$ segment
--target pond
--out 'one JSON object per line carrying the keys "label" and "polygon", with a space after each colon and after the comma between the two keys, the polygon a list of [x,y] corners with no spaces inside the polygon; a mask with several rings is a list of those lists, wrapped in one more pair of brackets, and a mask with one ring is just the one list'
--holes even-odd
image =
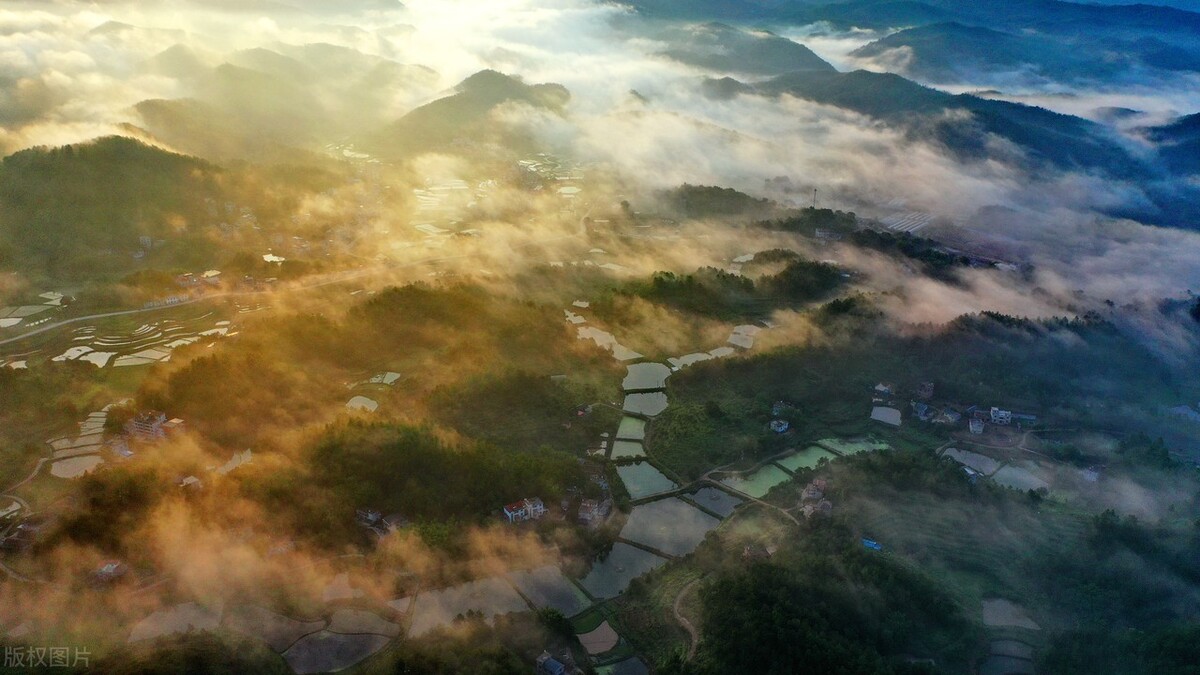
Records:
{"label": "pond", "polygon": [[621,439],[642,441],[645,437],[646,421],[635,417],[627,416],[621,420],[617,433],[616,438]]}
{"label": "pond", "polygon": [[691,501],[713,513],[725,518],[732,514],[736,507],[741,504],[743,500],[715,487],[706,487],[699,490],[690,496]]}
{"label": "pond", "polygon": [[662,390],[666,385],[666,380],[671,374],[671,369],[661,363],[640,363],[627,366],[628,373],[623,381],[623,390],[628,391]]}
{"label": "pond", "polygon": [[477,610],[489,622],[497,615],[528,610],[526,603],[509,584],[500,578],[493,577],[431,592],[424,592],[417,596],[412,609],[413,616],[409,634],[413,637],[419,637],[441,626],[449,625],[457,615]]}
{"label": "pond", "polygon": [[301,638],[284,653],[283,657],[293,671],[301,675],[312,673],[322,673],[343,670],[363,660],[382,649],[391,640],[387,637],[372,634],[352,635],[339,634],[328,631],[321,631]]}
{"label": "pond", "polygon": [[815,468],[820,459],[832,459],[836,456],[827,450],[817,446],[812,446],[805,449],[778,460],[775,463],[793,472],[803,468]]}
{"label": "pond", "polygon": [[589,574],[581,580],[581,584],[593,597],[605,599],[617,596],[624,591],[632,580],[664,564],[666,559],[625,543],[617,542],[604,560],[595,562]]}
{"label": "pond", "polygon": [[611,456],[612,459],[638,458],[645,457],[645,452],[643,446],[640,442],[634,441],[617,440],[613,444],[613,448]]}
{"label": "pond", "polygon": [[668,406],[668,400],[666,394],[662,392],[655,392],[651,393],[637,393],[626,395],[623,408],[627,412],[652,417],[662,413]]}
{"label": "pond", "polygon": [[651,464],[644,462],[639,462],[632,464],[618,466],[617,471],[631,498],[636,500],[671,491],[678,487],[672,480],[663,474]]}
{"label": "pond", "polygon": [[975,452],[961,450],[954,448],[950,448],[945,451],[944,455],[953,459],[959,463],[969,467],[977,471],[986,476],[989,476],[996,472],[1000,465],[995,459]]}
{"label": "pond", "polygon": [[1000,469],[992,476],[992,480],[1001,485],[1024,492],[1030,490],[1049,489],[1049,484],[1029,470],[1030,465],[1011,464]]}
{"label": "pond", "polygon": [[683,556],[693,551],[703,540],[706,534],[717,526],[720,521],[678,498],[670,498],[634,507],[620,534],[622,538],[641,544],[674,556]]}
{"label": "pond", "polygon": [[584,610],[590,603],[586,596],[553,565],[548,565],[536,569],[509,573],[508,578],[525,597],[537,608],[552,608],[569,618]]}
{"label": "pond", "polygon": [[722,483],[737,491],[755,498],[762,498],[775,486],[790,480],[791,476],[781,468],[772,464],[768,464],[748,476],[733,476],[723,479]]}

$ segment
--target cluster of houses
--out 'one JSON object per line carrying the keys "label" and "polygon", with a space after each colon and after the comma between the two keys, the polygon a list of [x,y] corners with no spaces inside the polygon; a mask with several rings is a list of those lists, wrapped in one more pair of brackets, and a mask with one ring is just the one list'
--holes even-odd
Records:
{"label": "cluster of houses", "polygon": [[[133,441],[152,443],[164,440],[184,428],[184,419],[168,419],[165,413],[154,411],[147,411],[138,414],[125,423],[125,434],[107,443],[110,450],[121,459],[127,459],[134,455],[127,444]],[[11,506],[0,510],[0,551],[19,552],[30,548],[47,528],[49,520],[43,515],[35,515],[18,521],[22,509],[15,501]],[[186,488],[198,488],[200,480],[193,478],[197,485],[185,484]]]}
{"label": "cluster of houses", "polygon": [[[936,406],[931,403],[935,392],[934,382],[923,382],[913,391],[914,397],[910,402],[912,415],[922,422],[954,426],[966,418],[970,433],[978,435],[984,433],[987,424],[1005,426],[1037,423],[1037,415],[1019,413],[997,407],[986,408],[974,405],[964,407],[952,405]],[[871,419],[898,428],[901,424],[902,414],[896,400],[895,387],[881,382],[873,390]]]}
{"label": "cluster of houses", "polygon": [[574,658],[569,650],[564,650],[557,656],[552,655],[549,651],[545,651],[536,658],[534,675],[581,675],[584,671],[575,664]]}
{"label": "cluster of houses", "polygon": [[190,272],[178,275],[175,279],[175,284],[181,288],[195,288],[203,285],[212,286],[219,286],[221,282],[221,272],[218,270],[209,270],[198,275]]}
{"label": "cluster of houses", "polygon": [[768,424],[771,431],[778,434],[785,434],[790,428],[790,423],[787,419],[783,419],[784,416],[795,410],[794,406],[784,401],[776,401],[773,405],[771,411],[772,421]]}
{"label": "cluster of houses", "polygon": [[359,526],[364,528],[375,537],[381,538],[408,526],[410,521],[399,513],[385,516],[378,510],[368,509],[356,509],[355,521]]}
{"label": "cluster of houses", "polygon": [[996,407],[984,408],[976,406],[970,406],[963,412],[968,418],[969,431],[973,434],[978,435],[983,433],[987,424],[1007,427],[1016,424],[1019,428],[1024,424],[1036,423],[1037,418],[1034,414],[1018,413]]}
{"label": "cluster of houses", "polygon": [[828,485],[826,479],[813,479],[803,490],[801,496],[802,512],[805,517],[811,519],[815,517],[828,517],[832,515],[833,504],[826,496]]}
{"label": "cluster of houses", "polygon": [[47,530],[51,520],[47,517],[34,515],[22,520],[6,532],[0,540],[0,551],[9,552],[20,552],[26,550],[36,543],[43,532]]}
{"label": "cluster of houses", "polygon": [[600,526],[604,522],[612,512],[613,502],[609,496],[599,500],[586,498],[581,500],[578,515],[578,519],[580,523],[590,528],[595,528]]}
{"label": "cluster of houses", "polygon": [[539,520],[546,515],[547,510],[541,498],[533,497],[514,502],[503,507],[503,514],[508,523],[519,523],[534,520]]}
{"label": "cluster of houses", "polygon": [[161,441],[184,430],[184,420],[177,418],[168,419],[164,412],[151,410],[139,413],[125,423],[124,428],[127,435],[134,440],[150,443]]}

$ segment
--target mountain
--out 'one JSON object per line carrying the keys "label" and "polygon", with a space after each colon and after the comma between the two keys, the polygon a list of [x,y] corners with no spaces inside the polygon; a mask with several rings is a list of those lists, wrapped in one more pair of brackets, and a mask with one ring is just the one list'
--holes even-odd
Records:
{"label": "mountain", "polygon": [[404,157],[445,147],[455,141],[482,142],[513,139],[501,139],[508,131],[491,123],[491,113],[504,103],[519,103],[550,111],[561,111],[571,97],[566,88],[557,84],[526,84],[519,79],[490,70],[483,70],[469,77],[454,88],[454,93],[413,110],[369,140],[368,145],[380,153],[395,157]]}
{"label": "mountain", "polygon": [[636,0],[629,3],[645,16],[678,19],[699,19],[744,20],[763,18],[770,18],[774,12],[768,7],[751,0],[694,0],[687,2],[680,2],[676,0]]}
{"label": "mountain", "polygon": [[129,265],[129,253],[141,247],[139,237],[172,238],[207,220],[205,198],[219,196],[217,168],[200,159],[168,152],[125,137],[105,137],[88,143],[56,148],[33,148],[5,157],[0,165],[0,250],[7,250],[11,259],[3,263],[6,267],[44,271],[58,278],[83,279],[114,266]]}
{"label": "mountain", "polygon": [[[1106,210],[1110,215],[1175,227],[1194,228],[1200,219],[1200,188],[1177,180],[1169,163],[1134,155],[1108,127],[1085,119],[1025,105],[967,95],[954,95],[912,82],[898,75],[858,71],[791,73],[752,86],[727,79],[709,81],[702,88],[711,97],[729,97],[751,92],[769,96],[787,95],[858,112],[903,132],[908,138],[939,147],[960,162],[995,162],[1007,164],[1036,180],[1067,172],[1088,174],[1126,183],[1146,197],[1136,205],[1132,201]],[[1177,151],[1164,151],[1182,166],[1193,166],[1185,151],[1190,145],[1181,141]]]}
{"label": "mountain", "polygon": [[211,71],[212,66],[202,55],[197,53],[194,49],[183,44],[176,44],[151,57],[142,66],[143,70],[152,74],[165,76],[183,80],[195,80],[205,75]]}
{"label": "mountain", "polygon": [[1143,130],[1147,138],[1158,145],[1159,152],[1171,170],[1191,175],[1200,174],[1200,114],[1195,114],[1178,119],[1170,124]]}
{"label": "mountain", "polygon": [[312,164],[312,156],[295,145],[294,140],[281,135],[271,134],[240,124],[238,119],[211,105],[192,98],[178,99],[149,99],[140,102],[133,107],[141,119],[141,125],[136,128],[144,135],[187,154],[215,161],[246,160],[271,164]]}
{"label": "mountain", "polygon": [[1034,166],[1049,166],[1065,170],[1101,171],[1115,178],[1145,177],[1149,169],[1111,138],[1103,126],[1077,117],[1055,113],[1044,109],[968,95],[953,95],[921,85],[894,74],[855,71],[848,73],[795,73],[772,79],[758,86],[759,91],[773,95],[786,94],[859,112],[905,129],[910,135],[939,143],[963,160],[994,159],[994,150],[988,142],[988,133],[1000,137],[1019,147]]}
{"label": "mountain", "polygon": [[662,54],[678,61],[714,71],[755,75],[776,75],[797,71],[831,71],[835,69],[805,46],[769,32],[746,30],[715,22],[677,27],[663,32],[659,37],[670,45]]}
{"label": "mountain", "polygon": [[308,149],[389,123],[398,113],[435,91],[437,74],[428,68],[406,65],[351,49],[319,43],[243,50],[228,55],[227,61],[213,68],[189,48],[175,46],[149,59],[143,69],[153,72],[178,74],[194,89],[190,96],[173,100],[145,100],[134,107],[141,117],[140,124],[149,134],[178,149],[214,160],[241,159],[273,161],[294,159],[296,149]]}
{"label": "mountain", "polygon": [[1135,39],[1066,37],[1026,31],[1016,34],[953,22],[946,22],[902,30],[851,52],[852,57],[873,60],[880,65],[903,75],[935,83],[986,82],[989,76],[1011,77],[1012,73],[1026,73],[1041,78],[1064,82],[1079,80],[1109,80],[1124,75],[1141,75],[1146,68],[1177,71],[1184,70],[1200,70],[1200,48],[1189,49],[1172,45],[1152,37]]}
{"label": "mountain", "polygon": [[674,0],[631,0],[631,4],[642,14],[655,17],[798,25],[826,23],[838,29],[859,28],[886,30],[953,22],[1013,32],[1030,29],[1052,34],[1105,36],[1126,38],[1155,37],[1184,48],[1200,34],[1200,13],[1174,7],[1145,4],[1097,4],[1056,0],[1006,0],[1002,2],[964,2],[960,0],[803,0],[775,1],[702,0],[695,2],[678,2]]}
{"label": "mountain", "polygon": [[911,27],[950,21],[1005,30],[1035,28],[1043,32],[1059,34],[1122,35],[1144,34],[1164,36],[1200,34],[1200,13],[1154,5],[1099,5],[1051,0],[1007,0],[1003,2],[961,2],[957,0],[851,0],[844,2],[797,6],[786,4],[773,11],[774,19],[803,24],[825,22],[844,28],[854,27],[880,29]]}

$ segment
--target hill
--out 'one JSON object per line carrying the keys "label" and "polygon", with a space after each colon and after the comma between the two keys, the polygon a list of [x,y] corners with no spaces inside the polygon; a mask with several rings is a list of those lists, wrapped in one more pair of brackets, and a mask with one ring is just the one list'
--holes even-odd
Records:
{"label": "hill", "polygon": [[670,0],[631,0],[641,14],[656,17],[799,25],[826,23],[838,29],[859,28],[890,30],[951,22],[1013,32],[1028,29],[1060,35],[1115,36],[1130,39],[1137,37],[1155,37],[1179,46],[1189,46],[1200,33],[1200,13],[1174,7],[1145,4],[1099,4],[1053,0],[1008,0],[1004,2],[963,2],[957,0],[815,0],[786,2],[715,0],[681,3]]}
{"label": "hill", "polygon": [[1054,81],[1104,80],[1123,75],[1134,75],[1133,69],[1151,68],[1172,71],[1200,70],[1200,52],[1172,45],[1150,36],[1128,41],[1115,38],[1095,39],[1088,37],[1067,38],[1032,32],[1010,33],[953,22],[947,22],[906,29],[857,49],[851,55],[858,58],[871,59],[901,74],[932,82],[981,82],[993,75],[1010,76],[1014,73],[1025,73]]}
{"label": "hill", "polygon": [[148,71],[184,78],[194,88],[189,97],[169,100],[154,99],[141,102],[135,108],[141,117],[140,124],[151,135],[184,151],[213,160],[294,161],[298,150],[309,150],[367,128],[380,128],[410,101],[423,98],[434,90],[436,74],[428,68],[407,65],[342,47],[318,43],[243,50],[230,54],[225,62],[211,68],[195,51],[177,45],[154,56],[142,66]]}
{"label": "hill", "polygon": [[56,278],[83,279],[128,264],[130,253],[142,247],[139,237],[161,238],[187,232],[205,217],[205,198],[219,195],[216,179],[220,170],[202,160],[161,150],[126,137],[105,137],[89,143],[53,148],[34,148],[7,156],[0,165],[0,249],[5,267],[43,271]]}
{"label": "hill", "polygon": [[673,28],[661,34],[660,39],[666,40],[670,46],[663,53],[674,60],[715,71],[759,75],[777,75],[797,71],[834,71],[833,67],[805,46],[783,37],[764,31],[750,31],[714,22]]}
{"label": "hill", "polygon": [[369,144],[381,154],[396,157],[408,156],[444,147],[457,140],[480,142],[501,140],[506,131],[489,123],[491,113],[502,104],[519,103],[546,110],[559,111],[569,102],[570,95],[566,88],[557,84],[543,84],[529,85],[519,79],[490,70],[485,70],[471,76],[455,87],[454,93],[417,108],[407,114],[370,140]]}
{"label": "hill", "polygon": [[1162,36],[1200,35],[1200,13],[1149,4],[1100,5],[1052,0],[1012,0],[1002,3],[965,3],[954,0],[852,0],[845,2],[801,6],[783,5],[772,12],[778,19],[798,23],[828,22],[836,26],[882,29],[919,26],[952,21],[1003,30],[1035,28],[1043,32],[1074,35],[1081,34],[1108,35],[1155,34]]}
{"label": "hill", "polygon": [[995,158],[987,142],[987,135],[992,134],[1011,142],[1021,149],[1034,168],[1047,166],[1067,170],[1099,170],[1115,178],[1147,177],[1152,171],[1109,137],[1102,126],[1080,118],[1009,102],[984,99],[969,95],[953,95],[920,85],[897,75],[856,71],[848,73],[795,73],[775,78],[759,86],[759,90],[772,95],[786,94],[855,111],[904,128],[910,135],[941,144],[957,157],[964,160]]}
{"label": "hill", "polygon": [[1144,130],[1148,138],[1158,144],[1160,153],[1164,160],[1173,171],[1190,174],[1200,174],[1200,113],[1181,118],[1170,124]]}

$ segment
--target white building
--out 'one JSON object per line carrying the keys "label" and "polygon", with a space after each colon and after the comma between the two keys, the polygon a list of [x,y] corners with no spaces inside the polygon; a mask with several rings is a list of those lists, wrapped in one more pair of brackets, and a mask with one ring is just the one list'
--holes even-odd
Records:
{"label": "white building", "polygon": [[539,498],[527,498],[507,505],[503,508],[503,512],[507,521],[511,523],[515,523],[539,519],[543,517],[547,511],[543,501]]}

